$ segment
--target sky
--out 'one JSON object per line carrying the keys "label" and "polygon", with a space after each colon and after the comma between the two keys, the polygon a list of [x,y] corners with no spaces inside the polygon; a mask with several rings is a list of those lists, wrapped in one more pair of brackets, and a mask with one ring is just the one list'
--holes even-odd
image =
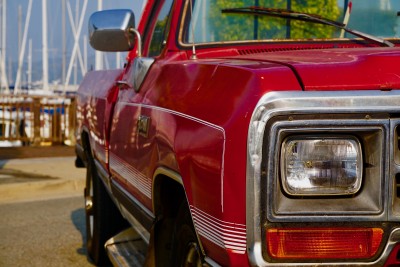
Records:
{"label": "sky", "polygon": [[[29,0],[6,0],[7,14],[6,48],[7,66],[14,65],[18,62],[19,48],[19,44],[22,40],[27,12]],[[61,0],[47,0],[48,10],[48,39],[49,61],[49,69],[59,68],[60,62],[62,55],[62,9]],[[39,66],[42,59],[42,0],[32,0],[32,9],[27,38],[32,40],[32,60],[34,64]],[[113,9],[126,8],[134,11],[136,21],[139,20],[143,4],[143,0],[103,0],[103,9]],[[87,4],[80,42],[81,52],[85,51],[83,45],[84,41],[83,36],[87,36],[88,23],[88,19],[93,12],[97,11],[98,0],[88,0]],[[68,66],[74,43],[74,36],[72,31],[67,8],[66,21],[66,30],[67,64]],[[81,14],[85,0],[66,0],[74,17],[77,13]],[[94,54],[94,50],[88,44],[88,65],[93,65],[90,61]],[[24,60],[27,62],[28,54],[28,41],[26,44]],[[22,15],[18,17],[19,9],[22,9]],[[5,0],[0,0],[0,8],[3,2]],[[7,74],[7,76],[16,76],[14,72],[12,75]],[[0,41],[0,49],[3,49]],[[41,72],[41,70],[35,70],[35,72]],[[111,65],[116,63],[109,63]]]}

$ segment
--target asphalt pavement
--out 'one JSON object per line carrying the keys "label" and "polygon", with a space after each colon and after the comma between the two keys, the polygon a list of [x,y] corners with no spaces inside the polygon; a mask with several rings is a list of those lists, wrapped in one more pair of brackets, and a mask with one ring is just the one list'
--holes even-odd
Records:
{"label": "asphalt pavement", "polygon": [[74,164],[75,158],[72,147],[56,147],[42,148],[38,147],[36,148],[20,148],[15,150],[0,148],[0,203],[18,202],[23,201],[42,200],[75,196],[83,196],[83,191],[85,184],[85,180],[86,168],[76,168]]}
{"label": "asphalt pavement", "polygon": [[0,267],[5,266],[66,266],[70,267],[75,266],[93,266],[86,257],[85,239],[86,241],[83,193],[85,182],[86,168],[75,168],[74,147],[59,146],[55,147],[36,147],[0,148],[0,215]]}
{"label": "asphalt pavement", "polygon": [[86,238],[84,205],[82,196],[44,200],[42,201],[20,202],[0,204],[0,267],[19,267],[23,266],[36,267],[91,267],[95,266],[86,258],[86,247],[85,242]]}

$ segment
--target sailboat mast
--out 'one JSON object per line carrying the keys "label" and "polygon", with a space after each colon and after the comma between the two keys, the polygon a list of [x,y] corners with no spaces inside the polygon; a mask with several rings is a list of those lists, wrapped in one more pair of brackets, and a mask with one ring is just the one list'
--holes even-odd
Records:
{"label": "sailboat mast", "polygon": [[18,68],[16,77],[15,82],[14,94],[18,94],[21,86],[22,67],[24,56],[25,49],[28,31],[31,14],[32,6],[32,0],[29,0],[27,14],[25,21],[25,25],[24,30],[19,56],[18,63]]}
{"label": "sailboat mast", "polygon": [[18,5],[18,54],[22,53],[21,52],[22,40],[22,6],[20,5]]}
{"label": "sailboat mast", "polygon": [[61,81],[63,85],[65,84],[66,76],[66,34],[66,0],[62,0],[62,81]]}
{"label": "sailboat mast", "polygon": [[[101,52],[97,51],[95,53],[95,68],[96,70],[100,70],[103,69],[103,54]],[[102,0],[98,0],[98,11],[101,11],[103,9],[102,4]]]}
{"label": "sailboat mast", "polygon": [[28,48],[28,64],[27,77],[28,75],[27,84],[27,88],[30,89],[32,88],[32,39],[29,39]]}
{"label": "sailboat mast", "polygon": [[48,59],[47,30],[47,0],[42,0],[42,54],[43,74],[43,88],[44,92],[49,90],[48,79],[49,81],[48,72]]}
{"label": "sailboat mast", "polygon": [[2,34],[1,38],[2,42],[1,45],[2,51],[1,49],[2,59],[2,65],[4,64],[5,66],[6,52],[6,15],[6,0],[3,0],[2,3]]}
{"label": "sailboat mast", "polygon": [[2,29],[1,39],[0,64],[0,74],[1,72],[0,81],[0,89],[5,88],[7,93],[9,89],[8,87],[8,83],[6,73],[6,22],[6,12],[7,6],[6,4],[7,0],[2,0],[2,19],[1,23]]}

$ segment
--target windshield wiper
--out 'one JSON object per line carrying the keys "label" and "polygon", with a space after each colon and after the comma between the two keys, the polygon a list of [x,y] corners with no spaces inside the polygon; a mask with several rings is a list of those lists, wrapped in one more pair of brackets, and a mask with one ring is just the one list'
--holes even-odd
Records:
{"label": "windshield wiper", "polygon": [[364,39],[370,41],[383,45],[390,47],[394,47],[395,45],[388,41],[372,35],[355,30],[347,28],[345,24],[322,17],[317,15],[311,14],[292,11],[284,9],[280,9],[260,7],[250,6],[249,7],[235,8],[228,8],[220,10],[223,13],[227,13],[248,14],[258,16],[270,16],[291,19],[300,20],[302,21],[318,23],[335,27],[343,30],[351,34]]}

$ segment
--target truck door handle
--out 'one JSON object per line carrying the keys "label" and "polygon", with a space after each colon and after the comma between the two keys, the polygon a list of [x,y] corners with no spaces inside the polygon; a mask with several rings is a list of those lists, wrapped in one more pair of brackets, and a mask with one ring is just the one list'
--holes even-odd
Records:
{"label": "truck door handle", "polygon": [[144,116],[145,115],[140,115],[137,123],[138,131],[139,134],[147,138],[148,136],[150,124],[150,117]]}

